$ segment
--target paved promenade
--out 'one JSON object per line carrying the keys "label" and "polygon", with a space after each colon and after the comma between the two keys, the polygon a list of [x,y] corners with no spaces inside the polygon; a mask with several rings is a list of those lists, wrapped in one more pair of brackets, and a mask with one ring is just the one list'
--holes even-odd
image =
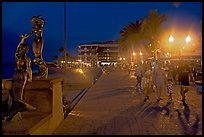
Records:
{"label": "paved promenade", "polygon": [[88,91],[78,103],[67,117],[55,131],[53,134],[62,135],[202,135],[202,94],[198,93],[195,87],[190,87],[190,91],[186,95],[186,104],[184,104],[180,101],[181,97],[179,93],[179,87],[174,85],[173,92],[173,101],[168,103],[168,96],[166,92],[162,93],[163,100],[156,102],[156,97],[155,93],[150,93],[150,100],[146,102],[143,102],[144,98],[144,94],[135,90],[135,78],[128,76],[128,72],[122,71],[113,71],[108,75],[103,74],[100,78]]}

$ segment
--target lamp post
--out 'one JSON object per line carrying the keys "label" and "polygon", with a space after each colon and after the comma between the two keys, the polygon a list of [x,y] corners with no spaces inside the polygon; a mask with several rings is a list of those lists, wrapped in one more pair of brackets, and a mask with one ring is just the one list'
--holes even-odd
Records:
{"label": "lamp post", "polygon": [[173,46],[172,43],[174,42],[174,38],[171,34],[169,38],[170,46],[171,46],[170,49],[170,53],[172,56],[172,50]]}
{"label": "lamp post", "polygon": [[137,55],[136,54],[134,51],[131,55],[131,67],[134,65],[133,60],[133,56]]}
{"label": "lamp post", "polygon": [[[190,43],[191,42],[191,38],[188,34],[185,39],[186,45],[187,47],[188,43]],[[184,47],[183,48],[184,50]]]}
{"label": "lamp post", "polygon": [[143,65],[143,60],[142,56],[143,54],[140,50],[139,56],[140,54],[140,59]]}
{"label": "lamp post", "polygon": [[65,66],[65,72],[67,68],[67,63],[66,50],[66,1],[64,4],[64,52]]}

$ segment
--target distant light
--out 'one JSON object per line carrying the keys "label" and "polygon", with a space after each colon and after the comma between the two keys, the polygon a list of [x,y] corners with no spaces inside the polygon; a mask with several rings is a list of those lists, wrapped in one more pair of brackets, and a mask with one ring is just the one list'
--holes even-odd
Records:
{"label": "distant light", "polygon": [[61,61],[61,63],[65,63],[65,61]]}
{"label": "distant light", "polygon": [[80,73],[83,74],[83,70],[81,69],[76,69],[75,71]]}
{"label": "distant light", "polygon": [[121,56],[120,59],[121,60],[122,60]]}
{"label": "distant light", "polygon": [[125,60],[125,58],[122,59]]}
{"label": "distant light", "polygon": [[142,52],[140,52],[139,55],[142,56]]}
{"label": "distant light", "polygon": [[78,71],[82,74],[83,74],[83,71],[82,70]]}
{"label": "distant light", "polygon": [[134,52],[131,54],[134,56],[137,54]]}

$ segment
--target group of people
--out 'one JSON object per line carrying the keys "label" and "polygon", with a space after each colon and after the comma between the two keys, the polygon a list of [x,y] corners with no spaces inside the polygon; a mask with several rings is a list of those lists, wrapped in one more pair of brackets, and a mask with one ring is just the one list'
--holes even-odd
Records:
{"label": "group of people", "polygon": [[[168,66],[166,70],[164,64],[162,61],[155,61],[154,64],[150,63],[146,63],[146,64],[141,63],[137,64],[135,68],[136,84],[136,89],[139,91],[143,91],[143,93],[145,96],[144,101],[150,100],[149,99],[149,94],[151,91],[156,92],[157,97],[157,101],[163,100],[162,96],[161,98],[161,94],[163,91],[167,91],[169,97],[169,101],[172,101],[173,99],[172,95],[173,93],[173,87],[174,83],[173,72],[171,68],[169,67]],[[189,74],[187,69],[185,65],[181,64],[179,68],[180,68],[179,74],[178,76],[178,80],[180,87],[181,101],[185,102],[186,96],[187,91],[188,93],[189,87]]]}

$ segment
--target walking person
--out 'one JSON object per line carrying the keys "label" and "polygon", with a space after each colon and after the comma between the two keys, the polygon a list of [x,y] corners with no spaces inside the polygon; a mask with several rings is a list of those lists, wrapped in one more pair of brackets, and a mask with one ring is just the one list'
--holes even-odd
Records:
{"label": "walking person", "polygon": [[179,78],[178,76],[180,88],[180,93],[182,98],[181,101],[184,102],[185,102],[186,96],[185,95],[189,90],[189,73],[186,67],[184,66],[186,65],[181,65],[180,69]]}
{"label": "walking person", "polygon": [[138,89],[138,84],[139,86],[139,90],[143,89],[142,88],[141,84],[142,78],[142,63],[140,63],[136,66],[135,70],[135,74],[137,82],[136,85],[136,89]]}
{"label": "walking person", "polygon": [[172,99],[173,84],[173,78],[174,80],[173,76],[174,78],[173,73],[173,68],[171,64],[169,64],[167,72],[167,85],[166,89],[167,87],[167,92],[169,96],[169,101],[172,101],[173,97]]}
{"label": "walking person", "polygon": [[190,67],[189,65],[189,74],[190,80],[189,81],[193,84],[191,85],[195,85],[194,72],[194,68],[192,67],[193,65],[192,63]]}
{"label": "walking person", "polygon": [[169,77],[168,76],[167,86],[167,90],[169,97],[169,101],[172,101],[173,98],[172,98],[173,84],[173,79]]}
{"label": "walking person", "polygon": [[163,100],[161,97],[162,90],[163,92],[165,89],[166,81],[165,76],[165,72],[162,67],[162,63],[160,62],[159,61],[156,65],[155,69],[153,71],[153,83],[155,86],[156,87],[157,101]]}
{"label": "walking person", "polygon": [[144,75],[144,76],[141,81],[142,89],[144,93],[145,97],[144,102],[148,100],[149,100],[149,93],[151,89],[152,91],[152,84],[153,86],[152,81],[152,72],[150,67],[148,68],[147,69],[147,70]]}

